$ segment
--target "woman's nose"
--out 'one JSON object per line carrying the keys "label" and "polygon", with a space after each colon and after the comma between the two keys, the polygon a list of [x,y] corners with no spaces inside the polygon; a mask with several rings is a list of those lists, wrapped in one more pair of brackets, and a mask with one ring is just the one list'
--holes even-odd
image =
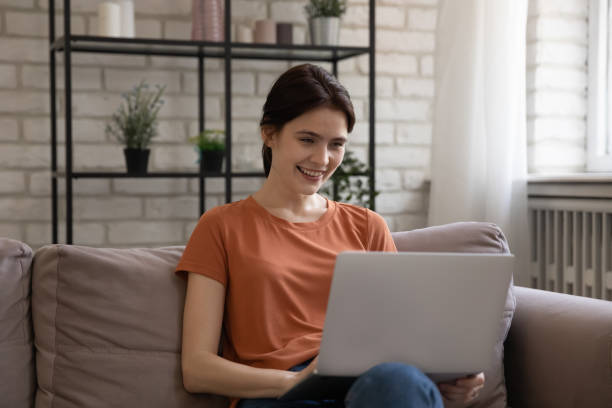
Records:
{"label": "woman's nose", "polygon": [[312,156],[311,160],[315,163],[319,165],[325,166],[328,164],[329,160],[329,152],[326,146],[320,146],[322,147],[316,149]]}

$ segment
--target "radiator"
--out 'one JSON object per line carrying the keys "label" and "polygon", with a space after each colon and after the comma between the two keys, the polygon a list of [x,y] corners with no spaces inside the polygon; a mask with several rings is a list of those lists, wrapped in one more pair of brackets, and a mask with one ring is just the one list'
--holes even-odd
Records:
{"label": "radiator", "polygon": [[530,247],[531,247],[529,285],[534,288],[601,299],[612,300],[612,206],[610,200],[594,199],[571,199],[529,198],[529,207]]}

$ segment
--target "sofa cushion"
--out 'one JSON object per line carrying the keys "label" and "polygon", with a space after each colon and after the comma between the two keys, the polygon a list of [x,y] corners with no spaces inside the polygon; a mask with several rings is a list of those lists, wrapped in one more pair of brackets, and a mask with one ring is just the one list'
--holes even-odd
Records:
{"label": "sofa cushion", "polygon": [[[398,251],[427,252],[459,252],[482,253],[510,253],[507,241],[501,229],[494,224],[482,222],[459,222],[456,223],[404,232],[397,232],[392,234]],[[507,407],[507,395],[504,376],[504,342],[508,333],[516,305],[512,283],[507,294],[503,316],[500,320],[499,333],[495,346],[496,364],[484,371],[486,380],[478,398],[471,403],[470,407]]]}
{"label": "sofa cushion", "polygon": [[186,282],[175,277],[173,272],[184,247],[173,247],[154,249],[107,249],[60,245],[51,245],[39,249],[35,254],[33,270],[32,309],[36,342],[38,386],[36,406],[40,408],[49,407],[122,407],[135,406],[158,407],[221,407],[227,405],[227,401],[220,397],[190,394],[185,391],[182,382],[180,358],[182,315]]}
{"label": "sofa cushion", "polygon": [[34,356],[32,342],[32,328],[30,308],[31,281],[30,268],[32,260],[32,251],[30,247],[18,241],[6,238],[0,238],[0,374],[0,406],[5,407],[23,408],[33,406],[34,401],[35,377]]}

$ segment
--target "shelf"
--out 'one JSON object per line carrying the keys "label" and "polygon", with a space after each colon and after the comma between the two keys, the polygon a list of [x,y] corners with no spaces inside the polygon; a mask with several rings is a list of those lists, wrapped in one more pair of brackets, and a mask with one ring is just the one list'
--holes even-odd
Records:
{"label": "shelf", "polygon": [[[64,64],[64,109],[66,123],[72,123],[72,61],[69,56],[76,53],[93,53],[117,55],[152,56],[195,58],[197,63],[198,83],[198,121],[200,128],[205,128],[204,90],[205,58],[227,61],[220,70],[225,72],[225,120],[227,128],[231,128],[232,115],[231,60],[265,60],[287,62],[331,63],[333,75],[338,76],[338,61],[361,56],[369,56],[369,124],[370,137],[369,148],[369,163],[373,170],[376,164],[375,145],[375,50],[376,46],[375,29],[375,0],[368,0],[369,9],[368,41],[366,46],[325,46],[246,43],[199,41],[172,39],[108,37],[83,35],[71,35],[69,29],[66,36],[56,37],[54,23],[56,19],[55,0],[49,0],[50,52],[49,64],[51,133],[51,189],[52,243],[58,243],[59,229],[59,196],[58,185],[65,182],[65,243],[73,244],[73,180],[78,179],[130,179],[161,178],[174,179],[185,178],[198,180],[199,216],[206,211],[206,178],[224,179],[225,183],[225,202],[229,203],[234,200],[232,178],[265,178],[263,171],[243,172],[211,172],[204,173],[201,167],[189,166],[186,170],[149,172],[144,174],[128,174],[123,167],[113,169],[73,169],[72,127],[65,126],[66,155],[63,168],[58,168],[57,123],[57,64]],[[374,197],[375,181],[375,171],[371,170],[363,173],[354,173],[349,176],[369,177],[370,194]],[[64,29],[71,26],[70,0],[64,0]],[[225,14],[226,28],[231,23],[231,11]],[[227,158],[230,170],[234,160],[229,149]],[[228,144],[232,146],[232,131],[226,134]],[[375,211],[375,201],[371,199],[370,208]],[[232,0],[223,0],[228,5]],[[56,54],[65,54],[62,58]]]}
{"label": "shelf", "polygon": [[[142,174],[130,174],[123,172],[73,172],[71,177],[75,179],[80,178],[196,178],[200,177],[200,172],[149,172]],[[229,174],[232,177],[260,177],[265,178],[265,174],[262,172],[238,172]],[[220,178],[225,177],[225,173],[205,173],[201,176],[205,178]],[[64,171],[54,172],[55,178],[63,178],[66,176]]]}
{"label": "shelf", "polygon": [[[173,56],[194,57],[201,56],[209,58],[225,58],[225,42],[214,42],[141,38],[129,38],[86,36],[71,36],[70,47],[72,52],[84,52],[139,55]],[[369,47],[345,47],[300,45],[259,44],[249,43],[228,43],[231,59],[289,60],[322,61],[332,62],[370,53]],[[61,53],[67,47],[65,37],[59,37],[50,48]]]}
{"label": "shelf", "polygon": [[[72,172],[72,178],[76,179],[77,178],[198,178],[201,174],[198,172],[149,172],[142,174],[130,174],[123,172],[97,172],[89,171],[85,172],[81,171]],[[265,179],[266,175],[262,172],[231,172],[229,177],[256,178],[260,177]],[[201,175],[205,178],[225,178],[225,173],[208,172]],[[349,174],[350,177],[365,176],[369,176],[370,172],[357,172]],[[54,176],[58,178],[64,178],[66,173],[62,171],[54,172]]]}

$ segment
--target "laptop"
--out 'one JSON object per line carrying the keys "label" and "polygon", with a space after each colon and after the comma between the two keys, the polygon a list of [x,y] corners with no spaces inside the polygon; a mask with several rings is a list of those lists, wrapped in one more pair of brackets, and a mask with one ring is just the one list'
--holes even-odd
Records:
{"label": "laptop", "polygon": [[342,399],[357,377],[375,365],[385,362],[402,362],[416,366],[437,383],[480,372],[491,366],[495,358],[494,346],[497,340],[506,297],[512,277],[514,257],[508,254],[343,252],[337,256],[329,297],[317,368],[310,375],[281,396],[279,400],[322,399]]}

